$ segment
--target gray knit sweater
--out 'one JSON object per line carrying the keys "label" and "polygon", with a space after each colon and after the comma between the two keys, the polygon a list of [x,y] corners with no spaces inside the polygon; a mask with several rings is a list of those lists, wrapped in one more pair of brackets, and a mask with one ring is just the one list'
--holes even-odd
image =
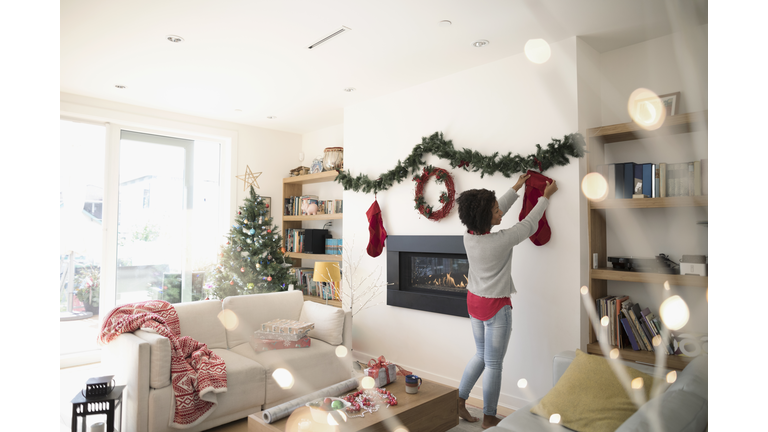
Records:
{"label": "gray knit sweater", "polygon": [[[522,242],[537,231],[539,221],[548,206],[549,200],[542,196],[527,216],[512,227],[484,235],[475,235],[465,232],[463,239],[469,263],[468,282],[467,289],[475,295],[490,298],[500,298],[507,297],[516,292],[511,274],[511,263],[513,247]],[[520,195],[511,187],[498,201],[499,208],[504,216]]]}

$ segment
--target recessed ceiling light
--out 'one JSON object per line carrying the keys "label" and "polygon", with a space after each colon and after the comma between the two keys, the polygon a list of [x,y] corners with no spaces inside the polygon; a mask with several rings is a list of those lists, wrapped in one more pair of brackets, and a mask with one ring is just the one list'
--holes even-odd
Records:
{"label": "recessed ceiling light", "polygon": [[487,40],[478,40],[476,41],[471,44],[475,47],[483,47],[489,44],[489,41]]}
{"label": "recessed ceiling light", "polygon": [[447,27],[452,25],[452,22],[448,20],[443,20],[439,22],[439,25],[443,27]]}
{"label": "recessed ceiling light", "polygon": [[169,35],[166,37],[168,41],[175,43],[179,43],[184,42],[184,39],[182,37],[174,35]]}
{"label": "recessed ceiling light", "polygon": [[356,89],[352,87],[347,87],[349,88],[344,88],[344,91],[347,92],[352,92],[356,91]]}
{"label": "recessed ceiling light", "polygon": [[267,116],[267,120],[268,119],[272,120],[278,118],[275,116]]}
{"label": "recessed ceiling light", "polygon": [[116,88],[120,89],[124,89],[127,87],[123,85],[115,85]]}

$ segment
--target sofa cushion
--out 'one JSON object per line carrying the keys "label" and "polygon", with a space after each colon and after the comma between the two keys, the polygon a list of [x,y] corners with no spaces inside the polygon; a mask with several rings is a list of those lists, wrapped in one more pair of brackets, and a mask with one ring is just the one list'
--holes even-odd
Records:
{"label": "sofa cushion", "polygon": [[[352,362],[349,355],[339,359],[336,353],[336,348],[320,340],[313,340],[310,347],[273,350],[256,353],[248,342],[236,347],[230,351],[254,360],[266,367],[266,394],[265,409],[338,383],[347,380],[352,377]],[[295,382],[291,388],[282,388],[272,376],[275,370],[281,368],[290,372]]]}
{"label": "sofa cushion", "polygon": [[[576,349],[576,356],[571,364],[556,384],[531,411],[547,419],[553,414],[559,414],[561,418],[560,425],[582,432],[615,431],[620,425],[636,412],[638,408],[631,400],[606,359],[602,357],[587,354]],[[641,377],[644,382],[643,390],[644,398],[648,399],[653,380],[651,376],[635,369],[620,365],[629,376],[630,380]]]}
{"label": "sofa cushion", "polygon": [[683,371],[678,373],[676,381],[670,385],[667,391],[684,390],[688,392],[696,394],[708,400],[708,355],[702,355],[695,358],[685,367]]}
{"label": "sofa cushion", "polygon": [[225,329],[219,316],[222,311],[221,301],[217,300],[209,300],[207,301],[202,301],[183,303],[178,303],[173,305],[179,318],[181,336],[188,336],[199,342],[206,344],[209,349],[223,348],[227,348],[227,342]]}
{"label": "sofa cushion", "polygon": [[229,349],[249,342],[254,332],[261,329],[261,324],[276,319],[282,319],[299,320],[299,315],[304,301],[302,291],[290,291],[226,297],[222,305],[227,315],[228,324],[226,328],[227,341]]}
{"label": "sofa cushion", "polygon": [[708,403],[706,399],[696,394],[681,390],[668,390],[664,394],[651,400],[645,404],[616,430],[616,432],[642,432],[656,430],[662,430],[666,432],[702,432],[706,430],[708,423]]}
{"label": "sofa cushion", "polygon": [[342,343],[343,339],[343,335],[345,312],[341,309],[337,307],[325,305],[310,301],[305,301],[302,308],[299,321],[314,323],[315,326],[313,330],[309,331],[308,336],[324,341],[334,346]]}
{"label": "sofa cushion", "polygon": [[[260,364],[252,359],[244,357],[225,349],[213,349],[212,351],[223,359],[226,365],[227,377],[227,391],[216,395],[217,406],[205,420],[207,421],[251,408],[255,413],[265,401],[265,368]],[[172,385],[162,389],[154,389],[150,390],[148,405],[149,409],[149,430],[179,430],[168,428],[171,409],[171,405],[174,401]]]}
{"label": "sofa cushion", "polygon": [[529,411],[539,402],[537,401],[515,411],[508,416],[501,420],[497,426],[486,429],[487,432],[528,432],[535,431],[558,432],[569,432],[569,430],[559,425],[549,423],[549,420],[534,414]]}

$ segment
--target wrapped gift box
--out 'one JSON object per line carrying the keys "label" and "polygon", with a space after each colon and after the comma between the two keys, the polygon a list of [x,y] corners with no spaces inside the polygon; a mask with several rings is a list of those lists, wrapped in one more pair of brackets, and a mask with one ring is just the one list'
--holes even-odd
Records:
{"label": "wrapped gift box", "polygon": [[255,331],[253,337],[253,338],[258,339],[276,339],[292,341],[297,341],[308,336],[308,330],[300,333],[295,333],[291,334],[287,333],[278,333],[262,331]]}
{"label": "wrapped gift box", "polygon": [[293,341],[281,339],[260,339],[253,336],[250,343],[253,348],[257,353],[265,351],[272,350],[295,348],[303,348],[310,347],[311,339],[306,336],[296,341]]}
{"label": "wrapped gift box", "polygon": [[376,376],[376,371],[372,368],[366,368],[364,372],[367,376],[374,378],[375,383],[375,387],[382,387],[396,380],[397,374],[396,365],[391,363],[387,365],[387,367],[378,369],[378,376]]}
{"label": "wrapped gift box", "polygon": [[276,319],[262,324],[261,331],[266,332],[289,334],[296,334],[305,333],[314,328],[314,324],[292,320],[284,319]]}

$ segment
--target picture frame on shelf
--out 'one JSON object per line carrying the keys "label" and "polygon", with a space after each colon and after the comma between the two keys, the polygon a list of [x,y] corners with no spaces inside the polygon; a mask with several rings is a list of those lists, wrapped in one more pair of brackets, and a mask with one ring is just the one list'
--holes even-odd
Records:
{"label": "picture frame on shelf", "polygon": [[[666,116],[673,116],[679,114],[679,107],[681,96],[681,92],[668,93],[670,94],[659,95],[658,97],[664,107],[666,112]],[[654,99],[642,99],[636,101],[636,111],[639,112],[641,111],[640,105],[643,104],[653,100]]]}
{"label": "picture frame on shelf", "polygon": [[673,116],[679,114],[679,107],[681,96],[681,92],[668,93],[670,94],[658,95],[666,109],[666,116]]}

